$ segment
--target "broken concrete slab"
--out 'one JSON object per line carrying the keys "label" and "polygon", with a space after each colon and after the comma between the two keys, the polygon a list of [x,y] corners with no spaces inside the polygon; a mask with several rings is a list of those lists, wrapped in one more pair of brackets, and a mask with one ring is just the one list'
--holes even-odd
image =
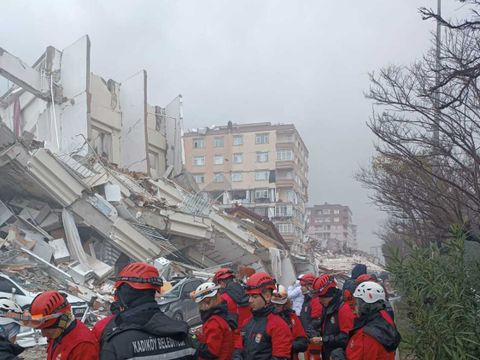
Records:
{"label": "broken concrete slab", "polygon": [[70,261],[70,253],[64,239],[63,238],[59,238],[59,239],[52,240],[50,243],[51,247],[55,250],[53,255],[55,263],[57,264]]}
{"label": "broken concrete slab", "polygon": [[0,199],[0,226],[2,226],[4,224],[9,222],[10,219],[11,221],[13,217],[14,219],[14,214]]}

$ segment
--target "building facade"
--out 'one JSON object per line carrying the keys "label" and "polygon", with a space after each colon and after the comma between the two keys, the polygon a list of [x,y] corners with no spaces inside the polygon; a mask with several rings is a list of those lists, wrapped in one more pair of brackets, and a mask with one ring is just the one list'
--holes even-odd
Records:
{"label": "building facade", "polygon": [[309,238],[315,242],[317,247],[335,251],[342,251],[347,249],[357,249],[357,225],[354,225],[352,219],[352,213],[349,207],[343,205],[326,203],[322,205],[316,205],[307,208],[306,212],[307,220],[307,231]]}
{"label": "building facade", "polygon": [[251,209],[256,213],[271,220],[288,243],[294,245],[302,242],[305,232],[305,204],[308,200],[308,151],[301,137],[293,124],[272,125],[271,123],[235,124],[229,122],[227,126],[198,129],[184,133],[185,167],[192,175],[202,191],[208,194],[214,202],[225,208],[238,204]]}

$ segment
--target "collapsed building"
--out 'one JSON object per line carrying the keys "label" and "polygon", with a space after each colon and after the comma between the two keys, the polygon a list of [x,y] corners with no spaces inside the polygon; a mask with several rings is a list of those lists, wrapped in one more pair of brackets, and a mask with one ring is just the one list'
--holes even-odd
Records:
{"label": "collapsed building", "polygon": [[61,51],[50,46],[31,67],[0,47],[0,74],[14,83],[0,99],[0,272],[16,269],[33,262],[51,275],[75,284],[100,284],[130,261],[151,261],[164,259],[207,274],[221,266],[247,266],[272,273],[279,282],[287,285],[293,283],[297,272],[313,271],[312,265],[305,255],[291,254],[289,246],[271,223],[242,207],[237,207],[228,214],[216,207],[200,193],[189,175],[183,172],[181,139],[182,97],[178,96],[167,106],[152,106],[147,101],[147,73],[143,70],[121,82],[107,80],[90,72],[90,40],[87,35]]}

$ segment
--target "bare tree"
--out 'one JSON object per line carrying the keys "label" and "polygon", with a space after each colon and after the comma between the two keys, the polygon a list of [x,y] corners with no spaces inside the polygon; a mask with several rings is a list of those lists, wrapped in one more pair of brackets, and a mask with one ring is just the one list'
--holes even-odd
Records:
{"label": "bare tree", "polygon": [[[419,246],[431,241],[441,241],[451,223],[478,222],[480,210],[480,158],[478,153],[480,146],[480,92],[478,81],[480,74],[480,17],[477,11],[480,7],[480,0],[467,1],[472,8],[471,18],[455,23],[439,18],[444,26],[444,35],[440,50],[441,61],[439,67],[433,49],[425,55],[423,59],[410,66],[390,66],[370,75],[371,85],[366,97],[374,101],[373,115],[367,124],[378,140],[376,147],[377,154],[369,168],[362,169],[357,176],[364,186],[372,190],[372,200],[391,216],[383,232],[385,237],[393,234],[415,241]],[[420,9],[424,18],[438,18],[431,10]],[[437,129],[439,134],[438,140],[432,134],[433,129]]]}

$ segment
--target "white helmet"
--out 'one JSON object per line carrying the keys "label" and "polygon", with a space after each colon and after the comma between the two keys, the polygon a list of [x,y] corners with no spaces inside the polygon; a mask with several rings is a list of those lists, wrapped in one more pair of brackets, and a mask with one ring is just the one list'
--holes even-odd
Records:
{"label": "white helmet", "polygon": [[282,305],[287,303],[288,299],[288,293],[285,287],[281,285],[278,285],[273,292],[272,295],[271,301],[272,303]]}
{"label": "white helmet", "polygon": [[18,304],[11,300],[6,298],[0,298],[0,325],[4,325],[12,323],[15,323],[20,324],[18,321],[11,318],[6,317],[2,317],[2,313],[3,314],[10,312],[21,314],[23,313],[22,309],[21,308]]}
{"label": "white helmet", "polygon": [[360,298],[365,302],[371,304],[376,302],[380,300],[385,301],[385,292],[382,286],[375,282],[370,281],[366,281],[358,285],[353,295],[356,298]]}
{"label": "white helmet", "polygon": [[212,282],[207,282],[198,286],[193,295],[193,297],[196,303],[199,303],[208,297],[213,297],[217,294],[219,289],[221,287]]}

